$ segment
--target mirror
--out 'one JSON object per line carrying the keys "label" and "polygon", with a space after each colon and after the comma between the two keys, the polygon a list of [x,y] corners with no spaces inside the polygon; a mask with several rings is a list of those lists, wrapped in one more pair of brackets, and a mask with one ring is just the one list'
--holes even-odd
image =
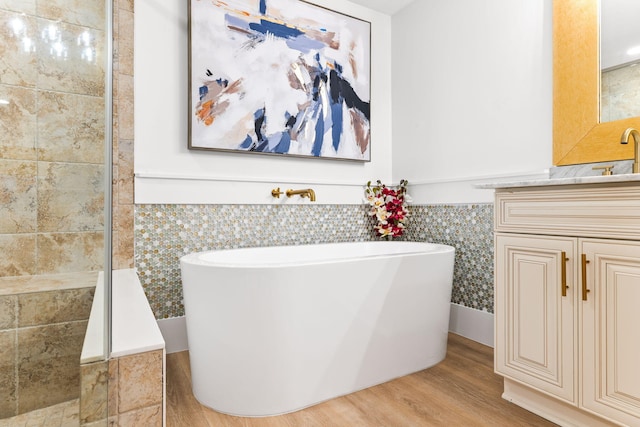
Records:
{"label": "mirror", "polygon": [[600,95],[600,121],[605,122],[623,119],[640,115],[640,28],[635,24],[640,14],[640,0],[600,0],[600,66],[601,72]]}
{"label": "mirror", "polygon": [[553,162],[555,166],[629,159],[633,158],[633,144],[624,145],[620,144],[620,138],[624,130],[630,126],[640,130],[640,117],[636,116],[607,122],[600,122],[600,69],[599,46],[599,7],[598,0],[554,0],[553,7],[554,68],[553,123]]}

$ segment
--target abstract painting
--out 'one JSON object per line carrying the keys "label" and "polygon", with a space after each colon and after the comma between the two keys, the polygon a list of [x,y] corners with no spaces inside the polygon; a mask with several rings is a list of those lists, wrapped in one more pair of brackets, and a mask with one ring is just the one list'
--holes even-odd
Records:
{"label": "abstract painting", "polygon": [[190,71],[189,76],[189,148],[293,156],[370,161],[370,23],[300,0],[189,0]]}

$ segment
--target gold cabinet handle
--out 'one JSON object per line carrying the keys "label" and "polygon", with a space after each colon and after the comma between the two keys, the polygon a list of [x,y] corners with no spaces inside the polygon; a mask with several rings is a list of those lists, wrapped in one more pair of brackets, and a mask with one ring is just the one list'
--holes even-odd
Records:
{"label": "gold cabinet handle", "polygon": [[590,261],[586,258],[586,254],[582,254],[582,299],[583,301],[587,301],[587,295],[590,291],[587,287],[587,265]]}
{"label": "gold cabinet handle", "polygon": [[567,290],[569,287],[567,284],[567,279],[566,264],[569,260],[566,255],[566,251],[562,251],[561,254],[562,259],[561,262],[561,288],[562,296],[565,297],[567,296]]}

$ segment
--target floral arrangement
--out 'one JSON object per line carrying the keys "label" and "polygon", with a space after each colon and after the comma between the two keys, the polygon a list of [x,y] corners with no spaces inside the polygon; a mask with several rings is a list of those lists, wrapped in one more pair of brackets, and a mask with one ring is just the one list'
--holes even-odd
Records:
{"label": "floral arrangement", "polygon": [[405,202],[409,202],[410,198],[407,192],[408,181],[401,180],[399,186],[395,189],[387,187],[379,179],[373,187],[370,180],[365,187],[366,202],[372,207],[368,214],[376,217],[377,221],[375,228],[378,234],[382,237],[398,237],[402,235],[405,227],[404,223],[408,215],[408,211],[405,206]]}

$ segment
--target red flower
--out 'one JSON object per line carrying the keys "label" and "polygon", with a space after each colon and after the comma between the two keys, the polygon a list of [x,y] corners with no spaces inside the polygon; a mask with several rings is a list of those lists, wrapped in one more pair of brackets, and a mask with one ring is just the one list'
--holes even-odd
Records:
{"label": "red flower", "polygon": [[376,185],[372,187],[371,182],[367,183],[365,191],[367,201],[371,207],[370,215],[377,217],[378,223],[375,227],[379,235],[396,237],[402,235],[404,231],[404,222],[408,213],[404,206],[405,200],[407,181],[402,179],[397,190],[392,189],[387,187],[378,180]]}

